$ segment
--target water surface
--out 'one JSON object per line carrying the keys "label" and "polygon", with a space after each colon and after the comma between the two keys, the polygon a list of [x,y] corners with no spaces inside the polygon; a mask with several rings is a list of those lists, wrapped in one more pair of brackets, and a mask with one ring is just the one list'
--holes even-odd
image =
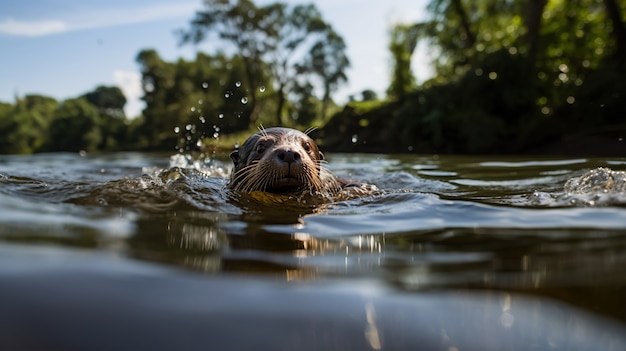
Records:
{"label": "water surface", "polygon": [[100,155],[46,154],[31,156],[0,156],[0,283],[6,287],[3,294],[0,345],[33,349],[100,349],[148,347],[165,349],[180,346],[203,349],[208,343],[222,349],[403,349],[426,345],[425,349],[622,349],[626,344],[626,194],[616,189],[577,192],[564,190],[565,183],[599,167],[625,170],[626,159],[419,156],[327,154],[328,167],[338,175],[376,185],[380,191],[357,197],[344,197],[323,201],[305,196],[281,197],[232,194],[225,187],[230,168],[227,156],[210,158],[184,155],[121,153]]}

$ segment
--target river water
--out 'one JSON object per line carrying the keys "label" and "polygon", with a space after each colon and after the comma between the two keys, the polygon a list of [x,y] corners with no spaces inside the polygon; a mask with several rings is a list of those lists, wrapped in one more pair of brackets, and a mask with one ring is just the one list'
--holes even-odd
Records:
{"label": "river water", "polygon": [[231,166],[227,156],[204,157],[176,154],[117,153],[96,155],[48,154],[0,157],[0,349],[109,349],[329,350],[366,349],[483,350],[626,350],[626,186],[617,173],[604,187],[584,186],[583,175],[604,166],[617,171],[626,169],[626,159],[507,157],[478,157],[328,154],[328,167],[337,175],[376,185],[380,191],[322,201],[299,197],[231,194],[225,187]]}

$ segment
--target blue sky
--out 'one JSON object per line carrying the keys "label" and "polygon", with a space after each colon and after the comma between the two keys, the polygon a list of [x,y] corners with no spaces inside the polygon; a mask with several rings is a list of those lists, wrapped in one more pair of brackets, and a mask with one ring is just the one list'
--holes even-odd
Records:
{"label": "blue sky", "polygon": [[[171,61],[180,57],[193,58],[197,51],[208,51],[209,44],[179,46],[174,30],[187,28],[196,11],[202,8],[202,0],[109,0],[105,1],[63,0],[18,0],[0,2],[0,46],[2,50],[0,69],[0,101],[13,102],[16,95],[37,94],[51,96],[59,100],[77,96],[92,90],[99,85],[118,85],[129,99],[126,109],[130,117],[139,114],[142,107],[139,71],[134,58],[141,49],[154,48],[163,59]],[[320,0],[316,1],[282,0],[287,3],[314,3],[320,10],[323,16],[344,38],[352,66],[348,72],[349,81],[336,95],[338,102],[344,102],[350,94],[357,94],[366,89],[372,89],[382,94],[389,83],[390,56],[387,49],[389,28],[395,23],[411,23],[424,18],[426,0]],[[412,65],[419,82],[428,77],[427,54],[419,46]],[[256,0],[259,5],[275,2],[271,0]]]}

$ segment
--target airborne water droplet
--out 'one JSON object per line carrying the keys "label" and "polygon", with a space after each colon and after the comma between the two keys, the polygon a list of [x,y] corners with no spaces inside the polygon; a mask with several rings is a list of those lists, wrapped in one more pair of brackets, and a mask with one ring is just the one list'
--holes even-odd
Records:
{"label": "airborne water droplet", "polygon": [[235,84],[236,87],[240,87],[241,86],[241,82],[240,81],[236,81]]}
{"label": "airborne water droplet", "polygon": [[180,131],[180,129],[178,126],[174,128],[174,132],[177,133],[181,132]]}
{"label": "airborne water droplet", "polygon": [[354,134],[351,139],[352,144],[353,143],[357,143],[358,139],[358,136],[355,134]]}
{"label": "airborne water droplet", "polygon": [[229,98],[231,96],[232,92],[228,91],[224,94],[225,98]]}
{"label": "airborne water droplet", "polygon": [[221,112],[218,116],[219,119],[223,119],[224,118],[224,114],[222,113]]}
{"label": "airborne water droplet", "polygon": [[206,89],[208,88],[208,83],[207,82],[203,82],[202,85],[203,88]]}
{"label": "airborne water droplet", "polygon": [[241,99],[241,103],[243,104],[247,104],[248,100],[248,98],[246,97],[242,97]]}
{"label": "airborne water droplet", "polygon": [[266,90],[265,86],[260,86],[259,90],[261,93],[265,92],[265,88]]}

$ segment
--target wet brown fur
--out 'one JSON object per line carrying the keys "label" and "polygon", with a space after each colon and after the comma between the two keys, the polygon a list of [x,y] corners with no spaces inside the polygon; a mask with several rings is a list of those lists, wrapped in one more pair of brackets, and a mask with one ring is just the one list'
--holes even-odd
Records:
{"label": "wet brown fur", "polygon": [[248,138],[239,148],[230,154],[234,167],[228,186],[232,190],[243,192],[263,191],[278,193],[302,191],[316,193],[334,194],[341,190],[346,182],[334,176],[324,165],[324,156],[314,141],[305,133],[289,128],[274,127],[274,128],[262,129]]}

